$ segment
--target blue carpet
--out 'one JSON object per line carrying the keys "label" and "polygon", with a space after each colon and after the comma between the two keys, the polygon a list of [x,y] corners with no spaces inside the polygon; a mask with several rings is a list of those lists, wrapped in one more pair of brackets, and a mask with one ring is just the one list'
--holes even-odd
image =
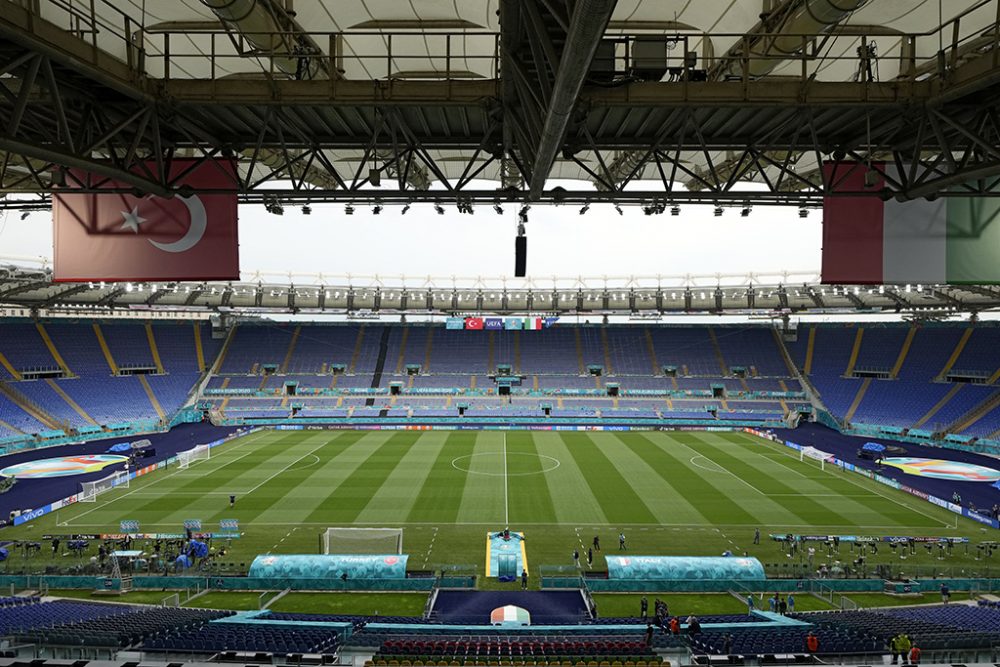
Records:
{"label": "blue carpet", "polygon": [[489,623],[489,616],[494,609],[507,605],[513,605],[526,609],[531,615],[531,624],[576,624],[588,619],[585,604],[578,590],[569,591],[547,592],[512,590],[513,591],[442,591],[438,594],[433,610],[437,620],[443,623],[455,624],[470,623],[478,624]]}
{"label": "blue carpet", "polygon": [[[904,447],[907,456],[947,460],[977,464],[1000,470],[1000,460],[979,454],[938,447],[932,447],[877,438],[848,436],[820,424],[804,424],[795,429],[774,429],[774,433],[781,439],[816,448],[833,454],[844,461],[872,470],[876,469],[873,461],[857,459],[856,451],[866,442],[876,442]],[[980,510],[987,510],[1000,501],[1000,491],[987,482],[965,482],[937,479],[910,475],[889,466],[883,466],[880,475],[893,479],[899,483],[949,501],[956,490],[962,497],[963,505],[967,506],[971,499]]]}
{"label": "blue carpet", "polygon": [[[181,451],[224,437],[237,430],[237,427],[216,427],[208,423],[178,425],[167,433],[144,435],[134,435],[91,442],[83,444],[66,445],[28,450],[0,457],[0,468],[28,461],[64,456],[105,453],[113,444],[149,439],[156,452],[156,456],[140,460],[144,466],[170,457]],[[18,480],[11,491],[0,495],[0,525],[8,524],[10,511],[14,509],[37,508],[79,492],[81,482],[102,479],[125,466],[119,464],[88,474],[46,479]]]}

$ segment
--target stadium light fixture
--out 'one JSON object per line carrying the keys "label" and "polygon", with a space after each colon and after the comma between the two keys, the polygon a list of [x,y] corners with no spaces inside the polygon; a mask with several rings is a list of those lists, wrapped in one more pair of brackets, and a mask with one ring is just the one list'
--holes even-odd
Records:
{"label": "stadium light fixture", "polygon": [[378,215],[382,212],[383,208],[381,204],[376,204],[375,206],[374,204],[372,211],[373,215]]}
{"label": "stadium light fixture", "polygon": [[713,208],[713,213],[714,217],[721,217],[723,214],[723,209],[721,206],[717,205]]}
{"label": "stadium light fixture", "polygon": [[312,210],[311,208],[308,204],[301,207],[301,211],[303,215],[311,215]]}
{"label": "stadium light fixture", "polygon": [[500,204],[495,204],[493,207],[495,212],[499,215],[503,215],[504,212],[502,206],[501,208]]}
{"label": "stadium light fixture", "polygon": [[619,215],[623,215],[623,211],[619,204],[615,204],[614,208]]}
{"label": "stadium light fixture", "polygon": [[579,210],[579,214],[582,215],[586,214],[589,210],[590,208],[589,203],[585,203],[585,205]]}
{"label": "stadium light fixture", "polygon": [[409,210],[410,208],[410,204],[405,204],[401,212],[401,215],[405,215]]}
{"label": "stadium light fixture", "polygon": [[519,222],[523,224],[528,222],[528,213],[530,206],[526,205],[520,209],[518,214],[519,218]]}
{"label": "stadium light fixture", "polygon": [[803,219],[807,218],[809,214],[809,210],[808,209],[803,207],[799,209],[799,218]]}
{"label": "stadium light fixture", "polygon": [[444,212],[444,208],[438,203],[435,203],[434,208],[434,209],[439,215],[443,215],[445,211]]}
{"label": "stadium light fixture", "polygon": [[675,216],[673,217],[679,216],[681,210],[679,205],[675,204],[671,206],[670,212],[671,216]]}
{"label": "stadium light fixture", "polygon": [[344,210],[346,215],[353,215],[355,210],[353,206],[351,204],[347,204]]}
{"label": "stadium light fixture", "polygon": [[749,216],[751,212],[751,207],[748,205],[742,208],[740,213],[741,217],[745,218]]}

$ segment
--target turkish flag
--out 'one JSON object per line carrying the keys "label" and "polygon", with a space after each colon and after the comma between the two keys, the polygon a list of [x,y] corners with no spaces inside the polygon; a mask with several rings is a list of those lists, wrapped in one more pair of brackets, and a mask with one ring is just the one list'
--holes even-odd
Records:
{"label": "turkish flag", "polygon": [[[237,194],[206,194],[169,198],[118,193],[73,193],[73,183],[100,182],[100,188],[129,188],[123,184],[70,170],[66,179],[68,186],[53,197],[54,235],[54,280],[65,282],[100,281],[239,280]],[[170,168],[171,180],[183,175],[177,184],[199,189],[232,190],[237,180],[235,162],[228,160],[209,160],[197,165],[194,160],[174,160]]]}
{"label": "turkish flag", "polygon": [[466,330],[482,330],[484,327],[484,319],[477,317],[470,317],[465,319],[465,326]]}

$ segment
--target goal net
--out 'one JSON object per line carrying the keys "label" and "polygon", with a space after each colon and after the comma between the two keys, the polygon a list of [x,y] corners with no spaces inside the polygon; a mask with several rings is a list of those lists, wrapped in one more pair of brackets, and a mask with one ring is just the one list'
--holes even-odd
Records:
{"label": "goal net", "polygon": [[210,457],[210,448],[206,445],[199,445],[190,450],[183,451],[178,453],[178,464],[179,468],[188,468],[192,462],[203,460],[208,460]]}
{"label": "goal net", "polygon": [[129,488],[129,482],[130,480],[128,471],[119,471],[105,477],[97,480],[86,482],[81,482],[81,492],[78,498],[78,502],[96,502],[97,496],[104,492],[114,488]]}
{"label": "goal net", "polygon": [[803,447],[800,451],[800,461],[818,461],[821,470],[825,470],[825,462],[834,455],[812,447]]}
{"label": "goal net", "polygon": [[323,554],[402,554],[403,528],[329,528],[321,535],[321,548]]}

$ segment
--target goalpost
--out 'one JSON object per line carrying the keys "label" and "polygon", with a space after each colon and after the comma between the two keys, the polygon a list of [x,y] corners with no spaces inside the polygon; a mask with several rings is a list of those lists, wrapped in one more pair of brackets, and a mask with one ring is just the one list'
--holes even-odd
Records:
{"label": "goalpost", "polygon": [[182,469],[188,468],[192,462],[203,460],[208,460],[210,457],[210,448],[206,445],[198,445],[192,449],[184,451],[178,453],[178,467]]}
{"label": "goalpost", "polygon": [[87,482],[81,482],[82,491],[78,497],[78,502],[96,502],[98,495],[113,488],[129,488],[130,477],[128,471],[119,471],[100,479]]}
{"label": "goalpost", "polygon": [[804,462],[808,460],[818,461],[821,470],[825,471],[825,461],[833,456],[832,454],[817,449],[813,447],[804,447],[800,449],[800,461]]}
{"label": "goalpost", "polygon": [[363,528],[335,527],[326,529],[321,536],[321,553],[326,554],[402,554],[403,528]]}

